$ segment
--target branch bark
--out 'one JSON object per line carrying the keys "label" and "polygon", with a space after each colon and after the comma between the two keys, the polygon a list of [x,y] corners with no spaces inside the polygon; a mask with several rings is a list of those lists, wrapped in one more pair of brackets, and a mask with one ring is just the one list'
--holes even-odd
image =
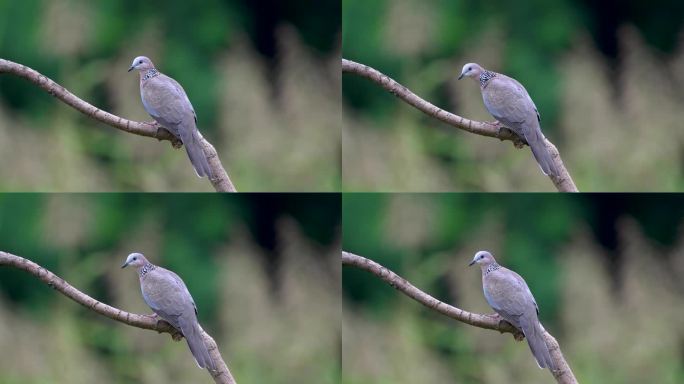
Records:
{"label": "branch bark", "polygon": [[[4,59],[0,59],[0,74],[7,73],[21,77],[35,84],[50,94],[78,111],[91,118],[123,131],[141,136],[156,138],[160,141],[169,140],[176,149],[183,143],[171,133],[155,123],[131,121],[104,111],[82,100],[57,83],[38,72],[26,66]],[[207,140],[202,137],[201,142],[214,177],[209,179],[211,183],[217,192],[237,192],[219,158],[216,150]]]}
{"label": "branch bark", "polygon": [[[135,314],[130,313],[103,303],[85,294],[69,284],[64,280],[41,266],[25,258],[8,253],[0,251],[0,266],[9,266],[23,270],[36,277],[51,287],[79,304],[93,311],[111,319],[132,326],[144,329],[154,330],[160,333],[169,333],[176,340],[180,340],[182,334],[165,321],[156,319],[152,316]],[[202,336],[209,350],[210,355],[218,369],[212,372],[208,370],[216,384],[232,384],[236,383],[221,355],[217,345],[213,338],[202,329]]]}
{"label": "branch bark", "polygon": [[[522,336],[521,332],[506,321],[501,321],[494,316],[472,313],[452,306],[438,300],[414,286],[409,282],[385,267],[371,260],[349,252],[342,251],[341,259],[343,265],[352,266],[371,273],[384,281],[394,288],[427,307],[446,316],[467,324],[485,329],[495,330],[504,333],[511,333],[517,338]],[[551,372],[558,383],[565,384],[577,384],[575,377],[564,357],[557,341],[551,334],[544,330],[544,337],[549,347],[551,356],[558,370]]]}
{"label": "branch bark", "polygon": [[[497,138],[502,141],[511,140],[517,148],[527,144],[510,129],[487,122],[473,121],[451,113],[440,108],[421,98],[402,85],[386,75],[371,67],[342,58],[342,71],[360,76],[369,79],[408,104],[422,112],[447,124],[465,131],[483,136]],[[545,138],[545,144],[551,153],[554,163],[561,174],[557,177],[553,176],[549,177],[557,189],[562,192],[579,192],[564,164],[558,150],[549,140]]]}

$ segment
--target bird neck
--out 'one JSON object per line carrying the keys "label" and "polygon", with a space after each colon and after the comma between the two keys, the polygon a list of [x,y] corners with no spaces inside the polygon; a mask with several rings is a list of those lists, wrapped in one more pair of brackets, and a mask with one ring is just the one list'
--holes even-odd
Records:
{"label": "bird neck", "polygon": [[482,90],[483,89],[487,86],[489,82],[492,78],[496,77],[496,73],[486,70],[484,70],[480,75],[479,79]]}
{"label": "bird neck", "polygon": [[144,278],[147,273],[155,269],[157,267],[156,266],[148,262],[146,262],[143,266],[138,268],[138,271],[140,279]]}
{"label": "bird neck", "polygon": [[483,277],[487,276],[490,273],[502,267],[495,262],[494,262],[490,264],[489,264],[485,266],[484,264],[482,267],[482,273]]}
{"label": "bird neck", "polygon": [[150,68],[150,69],[145,72],[146,73],[140,72],[141,80],[144,81],[148,80],[159,75],[159,72],[154,68]]}

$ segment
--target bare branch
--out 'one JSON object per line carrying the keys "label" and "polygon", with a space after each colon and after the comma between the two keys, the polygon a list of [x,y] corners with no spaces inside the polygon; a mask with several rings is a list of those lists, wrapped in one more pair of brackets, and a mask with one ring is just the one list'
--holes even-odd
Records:
{"label": "bare branch", "polygon": [[[69,284],[63,279],[37,264],[27,259],[8,253],[0,251],[0,266],[9,266],[23,270],[38,278],[52,288],[85,307],[104,316],[128,325],[144,329],[154,330],[160,333],[170,333],[175,340],[179,340],[182,334],[168,323],[148,315],[133,314],[103,303],[85,294]],[[202,329],[202,336],[208,348],[217,370],[210,373],[216,383],[225,384],[232,384],[236,383],[221,355],[216,343],[211,336]]]}
{"label": "bare branch", "polygon": [[[494,330],[504,333],[512,333],[517,339],[522,336],[521,332],[509,323],[493,316],[473,313],[462,310],[440,301],[419,289],[401,277],[385,267],[369,259],[342,250],[342,264],[351,266],[368,271],[386,282],[394,288],[429,308],[463,323],[482,328]],[[578,384],[573,373],[564,358],[557,341],[551,334],[544,330],[544,337],[555,365],[558,369],[551,372],[558,383],[567,384]]]}
{"label": "bare branch", "polygon": [[[171,133],[155,123],[138,122],[125,119],[102,110],[82,100],[54,81],[34,70],[26,66],[8,60],[0,59],[0,74],[7,73],[18,76],[30,81],[61,101],[91,118],[126,132],[142,136],[155,138],[161,141],[168,139],[176,149],[183,143]],[[215,149],[207,140],[202,137],[201,142],[214,177],[209,180],[218,192],[237,192],[222,164]]]}
{"label": "bare branch", "polygon": [[[342,72],[351,73],[371,80],[386,90],[422,112],[447,124],[465,131],[484,136],[496,138],[503,141],[508,140],[513,142],[517,148],[527,144],[510,129],[487,122],[473,121],[451,113],[440,108],[421,98],[402,85],[386,75],[366,65],[342,58]],[[562,192],[579,192],[564,164],[557,149],[549,140],[545,138],[545,144],[550,152],[556,167],[559,171],[560,177],[550,176],[549,177],[558,190]]]}

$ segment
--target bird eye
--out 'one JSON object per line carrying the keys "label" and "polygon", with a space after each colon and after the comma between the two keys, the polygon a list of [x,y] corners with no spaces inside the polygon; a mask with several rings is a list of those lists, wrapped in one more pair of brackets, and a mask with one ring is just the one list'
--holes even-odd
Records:
{"label": "bird eye", "polygon": [[137,257],[134,257],[133,260],[137,260]]}
{"label": "bird eye", "polygon": [[467,71],[469,71],[473,68],[469,67],[468,66]]}
{"label": "bird eye", "polygon": [[141,60],[140,59],[139,64],[142,64],[144,62]]}

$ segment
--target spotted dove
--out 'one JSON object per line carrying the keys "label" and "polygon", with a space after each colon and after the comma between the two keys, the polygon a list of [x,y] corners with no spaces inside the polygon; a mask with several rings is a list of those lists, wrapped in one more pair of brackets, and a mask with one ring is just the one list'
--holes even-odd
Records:
{"label": "spotted dove", "polygon": [[526,338],[531,351],[534,356],[539,367],[544,368],[556,369],[544,337],[544,330],[538,319],[538,309],[535,299],[523,278],[517,273],[497,264],[492,254],[486,251],[478,251],[469,265],[477,264],[481,267],[484,296],[491,307],[505,320],[522,331]]}
{"label": "spotted dove", "polygon": [[202,368],[216,369],[215,365],[204,342],[201,329],[197,319],[197,310],[193,299],[184,283],[178,275],[171,271],[152,264],[141,253],[130,253],[121,268],[131,265],[137,268],[142,293],[144,300],[156,314],[182,333],[198,366]]}
{"label": "spotted dove", "polygon": [[149,58],[140,55],[134,59],[128,71],[135,69],[139,70],[141,98],[144,108],[158,123],[181,140],[186,149],[189,158],[196,173],[200,177],[208,176],[212,177],[211,170],[201,145],[200,135],[196,125],[197,121],[194,109],[181,85],[173,79],[159,72]]}
{"label": "spotted dove", "polygon": [[459,80],[464,77],[470,77],[479,82],[485,106],[491,115],[527,142],[543,173],[547,175],[559,176],[559,172],[545,143],[545,138],[541,131],[540,124],[540,116],[534,103],[526,90],[518,81],[505,75],[486,70],[476,63],[467,63],[463,68]]}

